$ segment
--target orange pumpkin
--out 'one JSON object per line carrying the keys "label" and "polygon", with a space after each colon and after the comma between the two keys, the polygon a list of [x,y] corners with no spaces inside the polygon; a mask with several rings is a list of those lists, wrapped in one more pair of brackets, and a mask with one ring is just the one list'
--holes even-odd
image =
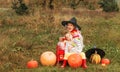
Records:
{"label": "orange pumpkin", "polygon": [[47,52],[43,52],[40,57],[40,61],[42,65],[48,66],[52,66],[55,65],[56,61],[56,56],[53,52],[49,51],[45,51]]}
{"label": "orange pumpkin", "polygon": [[73,54],[69,56],[68,59],[68,64],[71,66],[69,67],[76,68],[77,68],[81,66],[82,62],[82,57],[78,54]]}
{"label": "orange pumpkin", "polygon": [[30,60],[32,61],[28,61],[27,64],[27,68],[37,68],[38,66],[38,62],[34,60]]}
{"label": "orange pumpkin", "polygon": [[103,64],[107,65],[110,64],[110,60],[106,58],[102,58],[101,63],[101,64],[105,65]]}

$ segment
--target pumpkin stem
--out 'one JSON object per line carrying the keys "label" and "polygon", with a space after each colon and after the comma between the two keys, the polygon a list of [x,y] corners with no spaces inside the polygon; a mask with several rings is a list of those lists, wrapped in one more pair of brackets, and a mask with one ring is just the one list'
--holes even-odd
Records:
{"label": "pumpkin stem", "polygon": [[95,49],[95,54],[97,54],[97,51]]}
{"label": "pumpkin stem", "polygon": [[95,48],[96,48],[96,46],[92,47]]}

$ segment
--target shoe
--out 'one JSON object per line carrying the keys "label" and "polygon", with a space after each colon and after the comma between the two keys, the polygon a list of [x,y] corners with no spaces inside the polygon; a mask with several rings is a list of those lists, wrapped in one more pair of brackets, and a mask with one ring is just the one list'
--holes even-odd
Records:
{"label": "shoe", "polygon": [[61,68],[65,68],[67,63],[67,60],[64,60],[62,65]]}
{"label": "shoe", "polygon": [[86,69],[87,67],[86,63],[86,59],[82,59],[82,68]]}

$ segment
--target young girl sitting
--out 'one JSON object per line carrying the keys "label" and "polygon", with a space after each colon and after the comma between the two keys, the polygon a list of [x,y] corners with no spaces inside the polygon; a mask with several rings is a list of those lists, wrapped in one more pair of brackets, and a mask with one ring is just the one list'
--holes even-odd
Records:
{"label": "young girl sitting", "polygon": [[73,18],[69,21],[63,21],[62,24],[64,26],[67,28],[68,32],[65,37],[61,37],[60,40],[65,40],[63,43],[65,44],[64,48],[65,46],[64,51],[64,56],[63,61],[64,59],[62,66],[60,67],[64,68],[66,66],[67,60],[70,55],[74,53],[77,53],[81,55],[82,57],[82,66],[83,68],[87,68],[86,61],[86,57],[84,52],[82,52],[83,48],[84,48],[83,39],[83,38],[80,31],[81,28],[79,27],[77,23],[76,18]]}

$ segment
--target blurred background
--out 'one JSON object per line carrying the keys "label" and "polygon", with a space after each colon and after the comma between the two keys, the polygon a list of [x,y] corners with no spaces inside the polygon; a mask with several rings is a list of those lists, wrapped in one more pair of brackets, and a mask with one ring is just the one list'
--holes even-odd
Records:
{"label": "blurred background", "polygon": [[[120,0],[0,0],[0,72],[52,72],[119,72],[120,70],[120,55],[119,57],[120,51],[120,11],[119,13],[120,5]],[[50,51],[56,52],[56,45],[58,41],[59,37],[64,36],[66,32],[65,28],[61,25],[61,21],[71,19],[72,17],[76,17],[78,23],[82,29],[81,31],[84,38],[84,42],[85,46],[83,51],[85,52],[89,49],[94,47],[95,46],[104,50],[106,54],[105,57],[106,58],[110,59],[111,63],[111,64],[105,67],[102,67],[101,64],[96,65],[92,64],[88,61],[87,63],[89,68],[85,70],[81,68],[75,69],[70,68],[69,66],[64,69],[62,69],[56,66],[50,67],[45,67],[40,64],[40,60],[39,60],[41,53],[42,53],[49,50]],[[39,63],[39,67],[35,69],[27,69],[26,64],[31,59],[37,60]]]}

